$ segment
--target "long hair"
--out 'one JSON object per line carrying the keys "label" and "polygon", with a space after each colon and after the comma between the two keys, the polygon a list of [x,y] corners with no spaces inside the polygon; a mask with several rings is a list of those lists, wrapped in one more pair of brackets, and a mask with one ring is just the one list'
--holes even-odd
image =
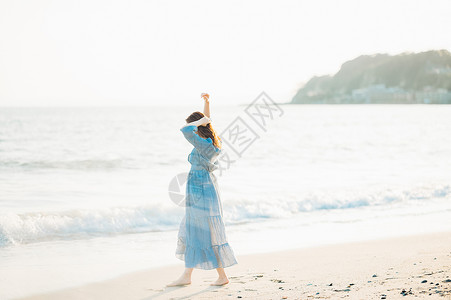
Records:
{"label": "long hair", "polygon": [[[214,146],[218,148],[221,148],[221,140],[211,125],[211,123],[207,123],[209,124],[198,126],[198,134],[203,138],[211,138],[212,141]],[[202,119],[205,115],[201,112],[197,111],[191,114],[187,119],[186,117],[186,122],[189,123]]]}

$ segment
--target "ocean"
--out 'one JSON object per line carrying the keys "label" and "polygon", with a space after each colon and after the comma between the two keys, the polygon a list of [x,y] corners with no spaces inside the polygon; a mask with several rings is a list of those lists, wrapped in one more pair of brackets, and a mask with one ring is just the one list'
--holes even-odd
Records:
{"label": "ocean", "polygon": [[[170,182],[177,176],[189,170],[188,155],[192,148],[179,131],[190,113],[202,107],[134,107],[0,108],[0,299],[8,299],[111,278],[125,273],[158,266],[183,263],[174,257],[178,227],[184,212],[183,206],[177,205],[170,194]],[[246,114],[246,106],[216,106],[212,103],[212,124],[220,134],[240,117],[255,133],[253,141],[237,156],[231,144],[224,144],[224,152],[236,155],[233,162],[215,173],[218,179],[229,241],[236,255],[273,251],[332,243],[451,230],[451,106],[441,105],[280,105],[280,113],[270,118],[262,128]]]}

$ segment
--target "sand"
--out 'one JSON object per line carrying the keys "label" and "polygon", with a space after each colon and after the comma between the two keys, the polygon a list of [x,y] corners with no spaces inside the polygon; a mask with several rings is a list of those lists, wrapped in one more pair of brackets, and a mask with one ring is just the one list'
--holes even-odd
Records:
{"label": "sand", "polygon": [[269,253],[237,256],[239,264],[225,269],[231,282],[224,287],[215,287],[208,285],[216,279],[216,271],[194,270],[191,286],[165,288],[166,284],[176,279],[183,270],[183,262],[178,266],[171,266],[132,273],[110,280],[26,298],[31,300],[74,299],[132,299],[148,300],[153,299],[335,299],[343,298],[352,299],[399,299],[404,298],[451,299],[451,232],[437,233],[324,246]]}

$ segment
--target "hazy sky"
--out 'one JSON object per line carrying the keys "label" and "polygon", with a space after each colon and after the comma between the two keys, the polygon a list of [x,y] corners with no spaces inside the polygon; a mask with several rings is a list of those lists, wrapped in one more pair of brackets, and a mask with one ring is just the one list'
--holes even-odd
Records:
{"label": "hazy sky", "polygon": [[43,105],[106,105],[189,104],[198,101],[200,92],[209,92],[218,104],[251,102],[262,90],[279,102],[289,101],[299,87],[312,76],[336,73],[343,62],[362,54],[416,52],[434,49],[451,49],[451,1],[413,1],[362,1],[313,0],[309,1],[212,1],[91,0],[87,1],[0,0],[0,106]]}

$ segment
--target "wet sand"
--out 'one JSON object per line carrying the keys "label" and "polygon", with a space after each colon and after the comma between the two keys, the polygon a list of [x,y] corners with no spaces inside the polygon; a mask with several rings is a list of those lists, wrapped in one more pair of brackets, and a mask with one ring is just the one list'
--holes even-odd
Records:
{"label": "wet sand", "polygon": [[121,276],[114,279],[82,286],[25,298],[30,300],[75,299],[138,299],[142,300],[159,299],[337,299],[341,298],[354,299],[397,299],[404,298],[451,299],[451,232],[437,233],[315,247],[269,253],[237,256],[238,264],[226,269],[230,283],[221,287],[215,287],[208,285],[216,279],[216,271],[194,270],[192,284],[184,287],[165,287],[166,284],[176,279],[183,270],[183,265],[151,269]]}

